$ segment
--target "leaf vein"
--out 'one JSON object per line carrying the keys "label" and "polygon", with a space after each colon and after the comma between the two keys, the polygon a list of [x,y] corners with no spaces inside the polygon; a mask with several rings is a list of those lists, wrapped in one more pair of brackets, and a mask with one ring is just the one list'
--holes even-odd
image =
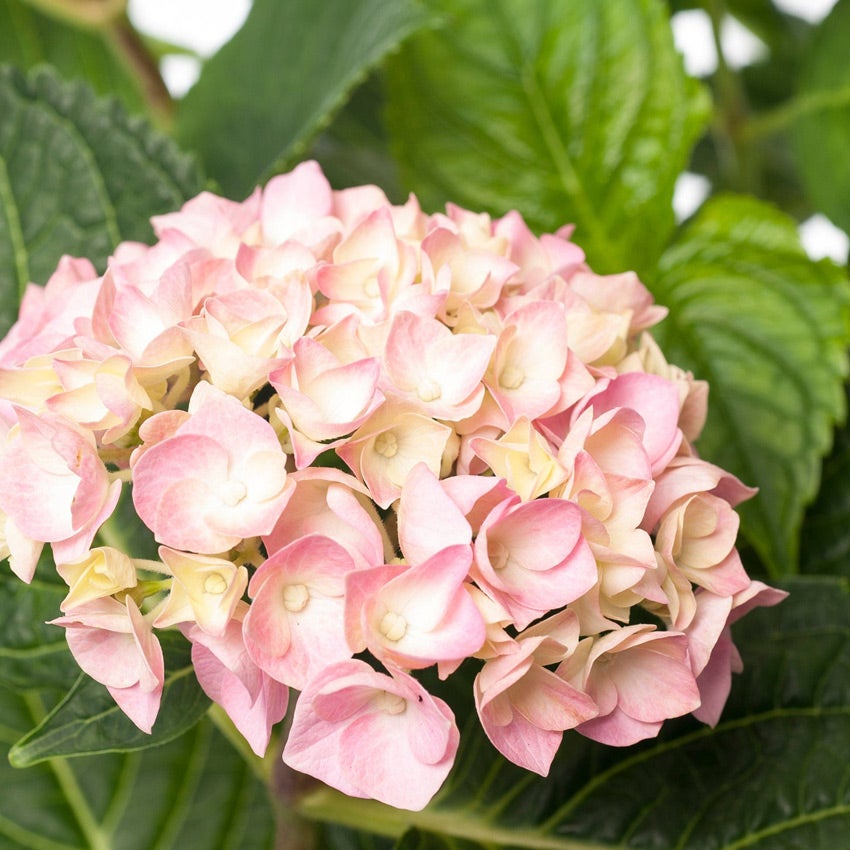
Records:
{"label": "leaf vein", "polygon": [[19,212],[9,178],[6,160],[0,156],[0,200],[6,213],[8,232],[14,257],[14,265],[18,284],[17,291],[21,296],[30,280],[27,252],[22,230]]}

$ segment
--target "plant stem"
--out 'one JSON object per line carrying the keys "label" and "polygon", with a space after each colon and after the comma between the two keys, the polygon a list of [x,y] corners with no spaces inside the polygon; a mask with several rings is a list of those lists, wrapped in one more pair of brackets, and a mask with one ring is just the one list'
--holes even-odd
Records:
{"label": "plant stem", "polygon": [[729,65],[726,59],[721,38],[723,22],[727,15],[726,4],[721,0],[710,0],[705,5],[711,20],[713,38],[717,55],[717,69],[714,76],[717,105],[717,117],[712,130],[718,158],[718,165],[725,184],[739,191],[750,191],[754,182],[749,145],[742,132],[749,118],[749,106],[745,91],[737,74]]}
{"label": "plant stem", "polygon": [[235,727],[223,708],[214,702],[208,711],[208,715],[216,727],[240,755],[257,778],[268,786],[271,781],[273,763],[277,754],[277,748],[272,741],[267,751],[273,755],[260,758],[254,753],[243,736]]}
{"label": "plant stem", "polygon": [[139,34],[125,15],[118,17],[103,29],[103,35],[131,69],[140,81],[142,90],[152,115],[163,128],[168,129],[172,123],[174,108],[174,103],[161,75],[157,61],[148,50]]}
{"label": "plant stem", "polygon": [[836,109],[845,109],[850,107],[850,85],[839,88],[810,93],[796,97],[771,110],[764,112],[753,118],[741,129],[741,139],[749,142],[773,135],[789,128],[800,118],[814,113]]}
{"label": "plant stem", "polygon": [[429,807],[419,812],[401,810],[373,800],[353,798],[332,789],[324,787],[304,795],[297,803],[298,812],[306,818],[338,824],[361,830],[366,823],[371,833],[397,839],[413,826],[425,831],[468,840],[487,846],[507,846],[532,850],[611,850],[610,846],[546,833],[533,828],[524,829],[488,823],[461,810],[442,809]]}

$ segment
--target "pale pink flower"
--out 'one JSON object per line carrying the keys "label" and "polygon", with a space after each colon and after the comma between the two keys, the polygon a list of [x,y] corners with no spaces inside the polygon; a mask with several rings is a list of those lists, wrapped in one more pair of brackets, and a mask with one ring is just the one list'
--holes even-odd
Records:
{"label": "pale pink flower", "polygon": [[399,240],[395,232],[391,212],[386,208],[379,208],[371,213],[351,231],[333,251],[333,263],[318,267],[316,274],[317,287],[330,303],[321,310],[319,317],[314,317],[315,323],[330,324],[353,312],[368,320],[378,321],[390,315],[392,305],[406,289],[413,285],[418,268],[416,253],[413,247]]}
{"label": "pale pink flower", "polygon": [[565,306],[567,315],[567,342],[571,351],[577,355],[583,364],[599,368],[615,365],[626,355],[629,343],[631,314],[601,310],[596,308],[582,298],[563,277],[553,276],[525,294],[524,298],[516,299],[520,303],[541,300],[557,301]]}
{"label": "pale pink flower", "polygon": [[655,579],[656,559],[651,538],[639,525],[652,490],[652,482],[611,475],[596,483],[594,491],[581,500],[580,506],[585,510],[583,532],[599,567],[599,579],[593,591],[601,612],[605,617],[624,622],[628,621],[630,608],[647,597],[660,601],[663,597]]}
{"label": "pale pink flower", "polygon": [[474,566],[470,574],[478,585],[503,606],[513,618],[518,629],[523,629],[532,621],[552,610],[565,606],[591,589],[597,581],[597,566],[591,550],[582,535],[582,515],[578,507],[569,501],[553,498],[522,502],[515,496],[495,508],[482,523],[474,544]]}
{"label": "pale pink flower", "polygon": [[186,625],[181,629],[192,644],[192,664],[199,683],[207,696],[222,707],[256,754],[263,758],[268,747],[272,727],[285,716],[289,700],[289,688],[271,677],[251,660],[243,640],[242,625],[248,606],[241,601],[222,634],[214,635],[194,625]]}
{"label": "pale pink flower", "polygon": [[709,385],[705,380],[696,380],[691,372],[669,363],[656,342],[648,332],[640,335],[637,349],[625,357],[616,367],[619,372],[639,371],[658,375],[672,382],[677,388],[680,406],[679,425],[688,441],[696,440],[705,424],[707,413]]}
{"label": "pale pink flower", "polygon": [[345,577],[356,568],[348,552],[334,540],[315,534],[294,541],[276,552],[262,564],[252,577],[248,588],[252,603],[244,621],[243,633],[247,649],[255,663],[276,680],[300,690],[324,666],[348,658],[353,654],[346,640],[344,624]]}
{"label": "pale pink flower", "polygon": [[653,475],[658,475],[674,457],[682,441],[682,433],[678,426],[679,410],[678,390],[670,381],[655,375],[634,372],[599,381],[595,389],[577,406],[574,416],[591,406],[595,417],[620,408],[635,410],[644,421],[643,444],[650,462]]}
{"label": "pale pink flower", "polygon": [[608,475],[649,481],[652,477],[651,465],[643,443],[645,421],[636,411],[626,408],[617,408],[595,417],[593,409],[589,407],[578,414],[566,429],[565,434],[553,434],[546,422],[542,423],[544,431],[555,439],[561,437],[558,453],[558,460],[570,475],[563,488],[563,494],[580,501],[586,481]]}
{"label": "pale pink flower", "polygon": [[653,531],[664,513],[675,503],[681,499],[697,493],[708,493],[724,500],[733,507],[752,496],[758,491],[745,485],[730,473],[697,457],[691,456],[682,456],[672,459],[662,474],[656,477],[655,487],[647,508],[643,524],[647,530]]}
{"label": "pale pink flower", "polygon": [[[113,285],[118,288],[129,286],[135,287],[148,296],[157,289],[164,275],[178,263],[182,266],[188,265],[201,258],[210,259],[210,253],[205,249],[198,249],[189,239],[179,232],[169,230],[153,246],[139,242],[123,242],[118,245],[109,259],[106,273],[112,280]],[[91,322],[87,321],[82,324],[88,334]],[[86,319],[93,320],[95,316],[89,315]]]}
{"label": "pale pink flower", "polygon": [[496,439],[484,436],[473,436],[468,440],[471,451],[485,462],[495,475],[505,479],[509,487],[524,500],[533,500],[559,487],[567,477],[567,472],[559,461],[551,444],[533,425],[526,417],[520,417],[508,431]]}
{"label": "pale pink flower", "polygon": [[19,530],[12,520],[0,511],[0,558],[8,560],[9,566],[13,573],[26,583],[30,583],[34,576],[38,561],[43,550],[43,542],[30,539]]}
{"label": "pale pink flower", "polygon": [[689,662],[687,637],[683,634],[655,631],[652,625],[625,626],[598,638],[586,638],[580,642],[576,652],[559,666],[557,674],[592,697],[599,709],[597,717],[578,726],[577,730],[589,738],[614,746],[627,746],[657,734],[664,720],[694,711],[700,704],[700,694]]}
{"label": "pale pink flower", "polygon": [[489,213],[470,211],[450,202],[446,204],[445,213],[438,212],[432,215],[429,220],[429,231],[438,228],[446,229],[458,235],[468,250],[482,250],[502,255],[506,255],[508,248],[506,237],[494,235],[494,225]]}
{"label": "pale pink flower", "polygon": [[750,583],[735,546],[740,518],[725,500],[706,493],[696,493],[678,500],[663,514],[656,531],[656,549],[668,568],[679,571],[692,582],[720,595],[731,595],[746,588]]}
{"label": "pale pink flower", "polygon": [[484,380],[500,407],[511,422],[523,417],[531,420],[557,412],[562,395],[562,382],[568,365],[567,325],[563,306],[551,301],[539,301],[524,305],[513,312],[505,319],[490,366]]}
{"label": "pale pink flower", "polygon": [[450,709],[443,701],[431,695],[412,677],[397,670],[390,676],[375,671],[362,661],[352,659],[327,667],[311,681],[299,697],[283,758],[290,767],[313,776],[350,796],[372,798],[397,808],[422,810],[442,785],[452,766],[459,742],[459,733]]}
{"label": "pale pink flower", "polygon": [[158,713],[164,682],[164,660],[159,642],[153,633],[149,618],[142,615],[132,597],[126,594],[123,604],[112,597],[97,599],[77,607],[51,622],[65,627],[68,646],[81,669],[94,679],[105,686],[123,712],[144,732],[150,733]]}
{"label": "pale pink flower", "polygon": [[451,421],[463,419],[473,415],[481,405],[485,389],[481,382],[496,343],[495,337],[473,334],[454,334],[438,320],[422,317],[406,311],[395,313],[387,338],[384,365],[390,381],[384,390],[433,418]]}
{"label": "pale pink flower", "polygon": [[450,447],[451,429],[405,404],[385,403],[336,451],[358,478],[366,484],[376,504],[385,509],[399,496],[406,477],[415,465],[422,462],[436,475],[440,475],[444,454]]}
{"label": "pale pink flower", "polygon": [[384,663],[408,669],[425,668],[437,662],[462,659],[479,651],[486,637],[485,625],[478,609],[466,589],[466,579],[472,560],[470,546],[454,545],[443,549],[423,563],[411,567],[390,565],[353,572],[347,576],[345,607],[346,632],[349,644],[355,653],[367,648]]}
{"label": "pale pink flower", "polygon": [[513,763],[544,776],[548,773],[564,732],[596,716],[598,708],[588,695],[546,667],[561,662],[575,650],[579,636],[578,620],[572,612],[565,611],[542,622],[522,635],[512,644],[504,645],[499,655],[487,661],[476,677],[474,684],[476,708],[485,732],[496,748]]}
{"label": "pale pink flower", "polygon": [[311,534],[318,534],[332,539],[345,548],[358,569],[384,564],[384,559],[392,557],[392,546],[366,488],[352,476],[332,468],[312,467],[291,474],[287,479],[293,491],[273,530],[262,538],[269,556],[298,539]]}
{"label": "pale pink flower", "polygon": [[[285,364],[291,357],[290,351],[282,346],[281,339],[289,318],[282,304],[272,295],[261,290],[246,289],[206,299],[200,315],[192,317],[182,324],[183,330],[197,354],[213,385],[239,399],[244,399],[267,382],[269,373]],[[299,324],[299,334],[306,325],[306,314]]]}
{"label": "pale pink flower", "polygon": [[260,219],[263,245],[276,246],[290,240],[298,242],[321,253],[337,239],[341,226],[340,222],[332,216],[333,208],[332,190],[317,162],[309,161],[300,164],[291,172],[273,177],[263,189],[260,205]]}
{"label": "pale pink flower", "polygon": [[639,332],[660,322],[668,313],[667,308],[654,303],[653,297],[633,271],[610,275],[598,275],[588,270],[580,270],[569,276],[569,284],[571,289],[596,310],[626,316],[629,320],[629,336],[633,336]]}
{"label": "pale pink flower", "polygon": [[[389,200],[384,192],[380,187],[373,185],[360,185],[332,192],[332,205],[333,215],[341,221],[345,232],[352,230],[365,218],[376,209],[385,207],[391,208]],[[413,225],[412,221],[407,224],[407,229]],[[415,200],[414,195],[410,198]]]}
{"label": "pale pink flower", "polygon": [[402,552],[409,563],[422,563],[445,547],[456,545],[470,545],[472,541],[472,529],[461,508],[441,484],[439,480],[426,465],[420,463],[413,468],[405,481],[397,507],[399,544]]}
{"label": "pale pink flower", "polygon": [[73,337],[78,333],[78,322],[90,317],[102,283],[90,261],[63,256],[60,260],[57,268],[44,287],[32,283],[27,286],[21,301],[18,318],[0,344],[0,365],[7,366],[21,365],[30,358],[73,346]]}
{"label": "pale pink flower", "polygon": [[0,507],[11,520],[18,532],[33,541],[51,542],[56,562],[73,561],[85,555],[97,531],[114,509],[120,495],[121,481],[112,481],[98,454],[94,439],[90,434],[57,415],[46,411],[39,416],[17,407],[18,425],[10,430],[0,456]]}
{"label": "pale pink flower", "polygon": [[294,357],[289,364],[272,372],[267,378],[280,396],[282,407],[276,409],[276,413],[290,432],[297,468],[305,468],[322,452],[334,446],[326,443],[353,432],[373,413],[384,400],[384,395],[377,389],[381,363],[375,358],[365,358],[344,364],[321,343],[304,336],[294,344]]}
{"label": "pale pink flower", "polygon": [[140,518],[153,532],[158,542],[175,549],[206,554],[218,554],[235,546],[244,538],[267,534],[271,531],[290,495],[286,485],[286,458],[271,424],[244,407],[238,400],[201,381],[194,391],[189,406],[189,415],[172,435],[156,443],[133,461],[133,500]]}
{"label": "pale pink flower", "polygon": [[731,625],[754,608],[776,605],[788,596],[787,592],[766,585],[758,581],[753,581],[744,589],[731,597],[721,597],[701,589],[696,595],[697,612],[690,626],[686,631],[689,643],[689,655],[700,693],[701,705],[692,712],[697,719],[712,726],[717,724],[731,688],[731,674],[743,670],[743,662],[732,640]]}
{"label": "pale pink flower", "polygon": [[194,361],[191,345],[178,325],[192,315],[193,303],[192,282],[187,265],[178,263],[165,272],[150,295],[134,284],[117,285],[113,274],[107,271],[92,316],[92,333],[98,342],[117,348],[131,359],[136,377],[145,385],[164,381]]}
{"label": "pale pink flower", "polygon": [[174,233],[179,233],[193,245],[207,249],[216,256],[234,258],[241,243],[259,219],[261,190],[257,189],[244,202],[235,202],[208,192],[203,192],[186,202],[179,211],[153,217],[152,224],[156,234],[162,241]]}
{"label": "pale pink flower", "polygon": [[544,234],[538,238],[531,232],[520,214],[512,210],[494,223],[493,230],[494,235],[508,240],[508,257],[521,268],[521,277],[528,286],[533,286],[550,275],[557,274],[566,276],[583,267],[585,256],[581,248],[569,240],[571,228],[563,228],[554,234]]}
{"label": "pale pink flower", "polygon": [[169,595],[157,609],[154,624],[158,629],[182,623],[196,623],[201,630],[218,637],[223,634],[248,584],[248,573],[245,566],[238,566],[228,560],[183,552],[160,546],[159,552],[165,571],[173,577]]}
{"label": "pale pink flower", "polygon": [[235,269],[240,275],[241,289],[267,292],[275,297],[284,306],[288,319],[283,337],[285,344],[290,347],[306,328],[315,305],[311,283],[311,278],[317,263],[317,257],[306,247],[296,242],[287,242],[279,246],[269,247],[241,245],[234,262]]}
{"label": "pale pink flower", "polygon": [[467,247],[459,235],[444,227],[439,227],[432,230],[422,242],[422,250],[429,258],[435,272],[439,273],[442,268],[447,268],[449,289],[443,312],[448,324],[453,324],[452,317],[456,315],[462,303],[468,303],[480,309],[490,308],[497,302],[505,285],[518,269],[517,265],[502,255],[491,250]]}
{"label": "pale pink flower", "polygon": [[75,561],[56,564],[57,571],[69,587],[69,592],[60,605],[60,610],[67,612],[92,601],[116,594],[123,590],[135,587],[137,583],[137,574],[135,564],[127,554],[112,547],[98,547],[91,550],[83,557]]}
{"label": "pale pink flower", "polygon": [[115,442],[132,430],[145,410],[152,410],[152,401],[134,374],[130,359],[118,353],[100,361],[85,358],[77,351],[53,358],[53,368],[62,388],[45,401],[47,408],[93,432],[102,433],[101,442],[106,444]]}

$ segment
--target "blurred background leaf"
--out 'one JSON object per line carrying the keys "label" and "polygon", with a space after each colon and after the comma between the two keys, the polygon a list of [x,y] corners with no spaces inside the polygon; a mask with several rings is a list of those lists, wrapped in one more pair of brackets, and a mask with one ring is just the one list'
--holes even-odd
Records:
{"label": "blurred background leaf", "polygon": [[116,44],[118,29],[86,27],[47,14],[35,4],[16,0],[0,0],[0,64],[10,64],[26,71],[43,64],[50,64],[67,80],[84,79],[101,95],[107,94],[118,97],[130,112],[146,112],[147,106],[141,81]]}
{"label": "blurred background leaf", "polygon": [[839,0],[828,17],[822,22],[803,57],[797,105],[799,115],[793,135],[800,171],[813,204],[843,229],[850,231],[850,111],[850,64],[847,52],[850,41],[850,0]]}
{"label": "blurred background leaf", "polygon": [[255,0],[246,22],[237,35],[206,63],[200,78],[180,106],[177,116],[177,137],[184,146],[198,152],[208,172],[229,196],[242,197],[275,172],[295,164],[317,132],[324,128],[355,88],[381,59],[411,33],[434,21],[415,0],[325,0],[321,4],[306,0]]}

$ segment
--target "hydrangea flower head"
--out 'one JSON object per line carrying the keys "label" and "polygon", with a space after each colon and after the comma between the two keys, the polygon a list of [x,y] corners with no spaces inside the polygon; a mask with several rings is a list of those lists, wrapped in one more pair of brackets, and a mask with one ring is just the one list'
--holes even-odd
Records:
{"label": "hydrangea flower head", "polygon": [[[596,275],[566,228],[537,237],[514,210],[498,219],[449,205],[444,213],[424,214],[415,198],[394,206],[376,186],[334,191],[317,164],[308,161],[238,203],[205,193],[153,222],[158,243],[118,245],[102,276],[86,261],[64,257],[45,288],[28,287],[18,321],[0,345],[0,552],[22,580],[30,582],[46,545],[68,590],[57,619],[81,668],[104,685],[136,726],[149,733],[156,722],[166,672],[157,633],[176,628],[189,640],[198,681],[261,756],[292,699],[297,699],[282,759],[344,792],[412,810],[425,807],[452,769],[460,739],[451,706],[423,686],[422,671],[433,667],[440,678],[469,676],[482,731],[508,760],[546,776],[564,734],[578,733],[617,746],[654,736],[667,719],[689,713],[716,724],[739,661],[728,626],[754,606],[777,603],[784,595],[748,578],[735,547],[738,503],[754,493],[731,474],[701,459],[693,446],[705,419],[706,385],[668,363],[647,331],[665,315],[635,274]],[[156,561],[110,546],[107,531],[122,493],[159,549]]]}

